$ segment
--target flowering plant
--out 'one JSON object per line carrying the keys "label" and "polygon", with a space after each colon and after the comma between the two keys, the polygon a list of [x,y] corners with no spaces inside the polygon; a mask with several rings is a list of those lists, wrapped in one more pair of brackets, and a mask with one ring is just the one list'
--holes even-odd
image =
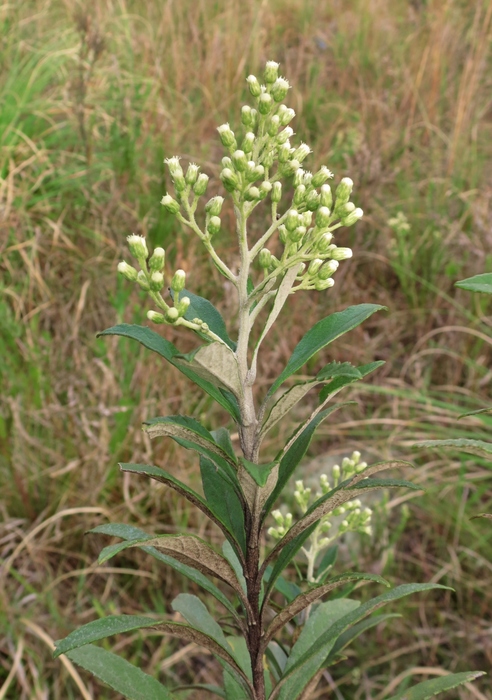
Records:
{"label": "flowering plant", "polygon": [[[168,437],[199,455],[202,493],[195,491],[161,466],[121,463],[121,470],[152,479],[180,493],[218,527],[224,538],[222,553],[197,536],[186,534],[155,536],[130,525],[112,524],[97,527],[93,532],[119,537],[121,541],[106,547],[99,557],[100,564],[129,548],[138,547],[191,580],[219,602],[228,617],[226,625],[218,623],[198,596],[180,593],[171,605],[187,622],[157,617],[118,615],[88,623],[57,644],[56,655],[63,653],[128,698],[167,699],[178,693],[111,652],[93,646],[93,642],[121,632],[148,629],[207,647],[223,668],[223,686],[192,686],[230,700],[291,700],[309,697],[327,667],[339,661],[344,647],[364,630],[381,622],[385,617],[365,618],[386,604],[417,591],[443,587],[433,584],[401,585],[362,604],[348,595],[357,581],[390,585],[378,576],[353,572],[334,577],[314,572],[320,540],[330,516],[347,508],[367,528],[368,513],[361,510],[358,499],[374,488],[415,487],[407,481],[373,478],[377,472],[406,463],[388,462],[365,465],[355,458],[330,486],[325,480],[311,506],[298,483],[297,498],[304,504],[301,518],[277,520],[276,544],[266,552],[263,541],[264,523],[306,452],[317,426],[341,406],[332,400],[344,388],[379,368],[380,361],[357,367],[349,363],[329,362],[310,378],[285,384],[318,352],[383,308],[374,304],[354,305],[320,320],[299,341],[285,367],[258,403],[254,389],[257,378],[257,359],[263,341],[291,295],[304,290],[329,290],[340,263],[352,256],[352,250],[335,244],[334,233],[340,227],[354,225],[364,214],[351,200],[352,180],[344,177],[333,192],[328,182],[334,176],[325,165],[312,175],[301,166],[311,151],[306,144],[291,145],[293,110],[284,104],[290,84],[278,74],[278,63],[267,62],[262,85],[254,75],[247,78],[254,105],[241,108],[242,134],[237,136],[226,123],[217,129],[225,151],[220,178],[233,203],[240,260],[239,270],[232,269],[219,255],[213,242],[221,228],[222,196],[214,196],[205,203],[203,226],[197,222],[198,206],[207,189],[208,179],[193,162],[184,170],[177,156],[166,159],[175,193],[163,196],[162,205],[200,238],[217,270],[232,284],[238,299],[237,339],[232,339],[218,310],[210,302],[186,289],[186,274],[178,269],[171,278],[169,295],[165,294],[165,251],[158,246],[150,256],[144,237],[130,235],[127,246],[140,269],[122,261],[119,272],[148,292],[152,305],[146,316],[154,323],[186,328],[195,334],[202,344],[187,355],[149,327],[121,324],[100,334],[130,337],[164,358],[208,394],[228,414],[228,424],[211,431],[193,417],[178,415],[148,419],[143,428],[151,438]],[[311,390],[319,390],[319,404],[271,459],[260,451],[265,436]],[[452,675],[415,686],[421,690],[398,693],[392,698],[422,699],[477,676],[473,673]],[[302,548],[309,555],[304,587],[286,588],[283,574]],[[269,225],[254,241],[247,225],[254,211],[263,204],[270,208]],[[282,632],[287,624],[303,615],[304,625],[296,642]],[[229,428],[235,424],[239,437],[239,450],[234,449]],[[266,320],[253,338],[253,330],[265,310]],[[335,588],[341,589],[336,598],[323,601]],[[348,529],[351,521],[347,515],[339,530]]]}

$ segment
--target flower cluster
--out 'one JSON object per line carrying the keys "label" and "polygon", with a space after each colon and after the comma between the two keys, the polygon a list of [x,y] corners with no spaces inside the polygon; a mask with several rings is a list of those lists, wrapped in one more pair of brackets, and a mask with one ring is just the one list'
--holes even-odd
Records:
{"label": "flower cluster", "polygon": [[[319,553],[341,535],[347,532],[355,532],[368,535],[372,534],[371,525],[372,510],[368,507],[363,508],[360,500],[356,499],[347,502],[322,517],[308,540],[310,547],[304,546],[302,550],[308,561],[308,580],[313,581],[314,564]],[[311,488],[305,486],[302,480],[296,481],[296,489],[293,495],[303,516],[308,509],[313,496],[315,501],[325,495],[338,486],[340,479],[347,479],[361,472],[367,467],[366,463],[360,460],[361,456],[358,451],[354,451],[351,458],[344,458],[341,466],[335,465],[332,470],[332,484],[325,473],[319,476],[319,488],[313,495]],[[269,527],[268,534],[276,539],[281,539],[291,527],[293,518],[291,513],[283,514],[279,509],[271,513],[275,521],[275,526]],[[333,519],[337,519],[337,525],[334,529]]]}
{"label": "flower cluster", "polygon": [[165,284],[163,271],[165,262],[165,250],[158,246],[150,257],[145,238],[138,235],[130,235],[127,239],[130,252],[137,261],[140,267],[139,271],[125,261],[118,263],[118,271],[129,280],[138,283],[141,288],[148,292],[150,296],[160,311],[148,310],[147,315],[148,319],[156,323],[176,324],[184,317],[190,304],[190,300],[188,296],[179,297],[185,286],[186,275],[184,271],[180,269],[176,271],[170,283],[174,305],[170,306],[163,298],[161,292]]}

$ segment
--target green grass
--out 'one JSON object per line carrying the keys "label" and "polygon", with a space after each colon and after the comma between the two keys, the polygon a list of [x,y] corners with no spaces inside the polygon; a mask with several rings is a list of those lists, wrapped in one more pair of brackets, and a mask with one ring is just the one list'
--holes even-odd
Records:
{"label": "green grass", "polygon": [[[55,640],[87,620],[116,611],[165,610],[181,582],[135,553],[116,563],[135,574],[93,570],[100,542],[82,532],[107,520],[132,522],[146,529],[200,531],[201,520],[173,495],[118,474],[117,460],[167,462],[193,480],[196,467],[189,456],[162,442],[150,447],[139,428],[146,417],[184,411],[218,424],[224,416],[180,377],[122,339],[96,340],[96,332],[119,321],[145,323],[143,298],[115,275],[116,263],[125,257],[125,235],[135,232],[166,248],[169,266],[187,269],[192,290],[214,298],[226,315],[235,313],[220,278],[207,264],[202,249],[158,204],[167,187],[162,160],[176,153],[196,160],[211,177],[209,192],[220,191],[217,124],[237,121],[238,108],[246,96],[245,76],[273,57],[291,80],[296,134],[314,148],[313,170],[325,161],[339,178],[349,173],[355,182],[355,201],[366,211],[363,222],[343,235],[342,244],[354,247],[354,258],[331,294],[294,299],[288,316],[270,335],[259,365],[264,377],[280,371],[303,329],[330,310],[363,301],[386,304],[390,310],[335,345],[333,358],[356,361],[387,360],[372,384],[351,395],[359,406],[345,410],[312,447],[311,454],[362,451],[374,457],[412,458],[417,466],[413,478],[428,491],[411,499],[408,526],[399,534],[399,505],[392,496],[382,525],[382,544],[363,545],[361,565],[381,567],[394,582],[437,579],[455,587],[457,593],[405,604],[402,621],[374,634],[389,659],[378,667],[362,645],[335,673],[343,699],[376,698],[405,668],[439,665],[454,671],[491,667],[486,617],[492,603],[492,532],[488,521],[469,520],[477,511],[491,510],[491,466],[472,456],[412,452],[416,440],[461,435],[480,439],[490,433],[490,416],[457,420],[459,413],[489,404],[491,351],[484,326],[491,302],[454,288],[453,281],[490,269],[488,197],[492,134],[489,110],[491,3],[378,1],[339,4],[300,0],[189,2],[97,2],[89,16],[78,3],[28,1],[4,6],[0,14],[0,351],[0,416],[1,558],[10,564],[0,576],[0,698],[81,698],[71,671],[52,659],[44,634]],[[126,656],[154,671],[179,645],[153,639],[119,641]],[[195,677],[211,683],[218,672],[198,650],[180,656],[172,684]],[[398,237],[388,222],[401,211],[409,219],[409,232]],[[83,675],[90,697],[112,697]],[[191,339],[167,328],[168,338],[191,350]],[[473,684],[483,698],[492,698],[489,679]],[[233,239],[221,234],[223,256],[234,255]],[[223,223],[232,227],[232,210],[224,209]],[[269,437],[264,446],[273,453],[278,443]],[[460,698],[479,697],[463,689]],[[286,424],[275,439],[291,432]]]}

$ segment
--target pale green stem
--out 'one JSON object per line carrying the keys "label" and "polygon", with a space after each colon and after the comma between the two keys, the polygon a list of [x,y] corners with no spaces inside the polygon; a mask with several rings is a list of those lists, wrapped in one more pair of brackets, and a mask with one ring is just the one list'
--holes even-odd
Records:
{"label": "pale green stem", "polygon": [[190,207],[189,203],[185,201],[185,207],[190,219],[185,219],[180,213],[176,214],[179,221],[193,230],[203,242],[214,263],[221,273],[236,286],[237,284],[237,278],[234,274],[222,260],[218,255],[211,243],[209,237],[202,232],[195,220],[194,213]]}

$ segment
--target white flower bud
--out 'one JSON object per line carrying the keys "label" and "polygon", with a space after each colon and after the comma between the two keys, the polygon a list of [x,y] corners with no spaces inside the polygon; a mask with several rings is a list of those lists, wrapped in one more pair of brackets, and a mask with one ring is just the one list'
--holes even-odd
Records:
{"label": "white flower bud", "polygon": [[353,188],[353,182],[350,178],[346,177],[341,180],[336,190],[336,203],[338,207],[348,202],[351,193]]}
{"label": "white flower bud", "polygon": [[255,141],[255,136],[253,132],[247,132],[243,140],[242,145],[242,150],[247,154],[251,153],[253,149]]}
{"label": "white flower bud", "polygon": [[188,185],[194,185],[198,177],[199,171],[199,166],[194,163],[190,163],[187,169],[185,180]]}
{"label": "white flower bud", "polygon": [[317,243],[317,248],[320,253],[326,253],[330,250],[331,242],[333,238],[333,234],[331,232],[327,232],[320,237]]}
{"label": "white flower bud", "polygon": [[312,211],[308,210],[301,215],[302,220],[302,224],[307,228],[311,225],[312,221],[313,213]]}
{"label": "white flower bud", "polygon": [[273,101],[271,95],[265,92],[259,96],[258,107],[260,114],[264,115],[268,115],[271,110],[273,106]]}
{"label": "white flower bud", "polygon": [[269,193],[272,189],[272,187],[273,187],[271,182],[267,180],[266,180],[261,183],[259,190],[261,200],[262,199],[264,199]]}
{"label": "white flower bud", "polygon": [[304,200],[306,192],[306,190],[305,186],[301,184],[297,187],[296,188],[294,195],[293,201],[297,206],[301,204]]}
{"label": "white flower bud", "polygon": [[220,214],[224,200],[224,198],[220,196],[215,196],[208,201],[205,206],[205,211],[212,216],[217,216]]}
{"label": "white flower bud", "polygon": [[272,516],[278,525],[283,525],[284,519],[282,514],[280,510],[276,509],[277,510],[272,511]]}
{"label": "white flower bud", "polygon": [[291,148],[290,141],[287,141],[281,145],[278,149],[278,160],[281,164],[286,162],[289,160],[291,153]]}
{"label": "white flower bud", "polygon": [[272,84],[277,80],[278,76],[278,72],[279,64],[274,61],[267,61],[264,72],[264,80],[266,84]]}
{"label": "white flower bud", "polygon": [[235,167],[238,171],[242,172],[246,170],[248,164],[248,160],[246,156],[244,151],[240,150],[236,150],[232,155],[232,160]]}
{"label": "white flower bud", "polygon": [[249,75],[247,79],[246,79],[249,86],[250,92],[253,96],[254,97],[259,97],[261,93],[261,87],[257,78],[253,75]]}
{"label": "white flower bud", "polygon": [[277,134],[278,130],[280,126],[280,121],[278,115],[273,115],[270,119],[267,125],[267,132],[270,137],[275,137]]}
{"label": "white flower bud", "polygon": [[307,209],[311,211],[315,211],[319,208],[320,204],[320,197],[316,191],[317,190],[311,190],[308,194],[306,198],[306,205]]}
{"label": "white flower bud", "polygon": [[339,261],[345,260],[351,258],[353,254],[351,248],[338,247],[331,252],[331,259]]}
{"label": "white flower bud", "polygon": [[320,194],[320,204],[330,209],[331,209],[333,202],[333,197],[331,189],[328,184],[321,185]]}
{"label": "white flower bud", "polygon": [[272,202],[278,203],[281,201],[282,191],[282,184],[278,181],[276,181],[273,185],[271,194],[271,198]]}
{"label": "white flower bud", "polygon": [[193,186],[193,191],[197,196],[201,196],[205,194],[209,179],[208,175],[201,173]]}
{"label": "white flower bud", "polygon": [[165,316],[162,314],[158,312],[152,311],[154,310],[149,310],[147,313],[147,318],[151,321],[155,323],[160,324],[165,323]]}
{"label": "white flower bud", "polygon": [[357,208],[351,213],[342,221],[343,225],[348,227],[354,224],[363,217],[363,211],[361,208]]}
{"label": "white flower bud", "polygon": [[180,206],[178,202],[174,198],[168,194],[166,194],[161,198],[161,203],[166,209],[166,210],[175,215],[180,211]]}
{"label": "white flower bud", "polygon": [[282,169],[282,174],[286,176],[294,175],[297,170],[299,169],[300,165],[299,161],[295,159],[293,159],[283,164]]}
{"label": "white flower bud", "polygon": [[266,248],[264,248],[260,251],[259,256],[259,262],[260,266],[264,269],[269,269],[270,266],[272,261],[272,255],[270,251]]}
{"label": "white flower bud", "polygon": [[149,284],[151,291],[160,291],[164,285],[164,277],[161,271],[154,271],[150,276]]}
{"label": "white flower bud", "polygon": [[233,192],[238,186],[239,182],[237,177],[235,173],[229,168],[224,168],[221,173],[220,176],[225,188],[230,192]]}
{"label": "white flower bud", "polygon": [[137,281],[138,274],[136,269],[124,261],[123,261],[118,264],[117,268],[118,272],[124,276],[130,281],[134,282]]}
{"label": "white flower bud", "polygon": [[143,270],[140,270],[137,275],[137,282],[141,288],[145,290],[145,291],[149,291],[150,287],[147,275]]}
{"label": "white flower bud", "polygon": [[287,127],[281,131],[277,136],[276,140],[279,145],[283,145],[284,144],[292,137],[294,133],[292,128],[291,127]]}
{"label": "white flower bud", "polygon": [[257,187],[251,186],[244,194],[244,199],[247,201],[256,201],[260,199],[261,197],[259,189]]}
{"label": "white flower bud", "polygon": [[165,314],[165,318],[166,322],[170,323],[174,323],[179,317],[179,313],[177,308],[172,307],[167,310]]}
{"label": "white flower bud", "polygon": [[186,274],[184,270],[178,269],[175,273],[172,279],[171,284],[171,289],[176,293],[181,292],[185,287],[186,278]]}
{"label": "white flower bud", "polygon": [[311,261],[308,267],[308,272],[309,274],[315,276],[318,271],[322,265],[324,260],[317,258]]}
{"label": "white flower bud", "polygon": [[178,311],[179,316],[181,317],[185,316],[186,313],[191,302],[190,298],[186,296],[179,300],[180,301],[176,304],[176,308]]}
{"label": "white flower bud", "polygon": [[217,234],[220,230],[221,226],[221,219],[217,216],[212,216],[209,221],[207,227],[207,229],[208,233],[212,236]]}
{"label": "white flower bud", "polygon": [[183,171],[181,167],[179,162],[180,160],[178,156],[174,156],[166,159],[164,161],[167,165],[169,169],[171,175],[173,179],[177,177],[183,177]]}
{"label": "white flower bud", "polygon": [[283,101],[287,95],[288,91],[290,87],[289,82],[284,78],[279,77],[272,86],[271,90],[271,94],[274,100],[278,103]]}
{"label": "white flower bud", "polygon": [[162,271],[165,261],[165,250],[161,247],[156,247],[149,261],[149,268],[150,272]]}
{"label": "white flower bud", "polygon": [[321,268],[318,273],[318,279],[323,280],[328,280],[334,273],[337,269],[339,265],[338,261],[332,260],[324,264]]}
{"label": "white flower bud", "polygon": [[332,470],[332,474],[334,479],[339,479],[340,475],[340,466],[336,464],[336,465],[333,466]]}
{"label": "white flower bud", "polygon": [[285,222],[286,227],[289,232],[293,231],[298,226],[299,222],[299,215],[296,209],[290,209],[287,215]]}
{"label": "white flower bud", "polygon": [[233,132],[227,122],[217,128],[223,146],[231,150],[236,150],[236,140]]}
{"label": "white flower bud", "polygon": [[318,291],[323,291],[334,286],[335,282],[334,278],[329,278],[325,280],[318,278],[316,278],[314,282],[314,286],[317,292]]}
{"label": "white flower bud", "polygon": [[244,105],[241,109],[241,120],[244,126],[251,127],[254,123],[254,117],[252,113],[254,111],[248,105]]}
{"label": "white flower bud", "polygon": [[313,175],[312,183],[314,187],[319,187],[323,185],[327,180],[333,178],[333,174],[324,164],[317,173]]}
{"label": "white flower bud", "polygon": [[284,105],[280,105],[277,113],[280,119],[280,124],[283,126],[287,126],[292,120],[295,116],[295,112],[293,109],[289,108]]}
{"label": "white flower bud", "polygon": [[132,254],[138,261],[141,267],[144,268],[146,265],[146,260],[148,256],[148,251],[146,242],[145,237],[133,234],[127,237],[128,245],[129,249]]}
{"label": "white flower bud", "polygon": [[311,153],[311,149],[310,148],[307,144],[303,143],[301,143],[301,144],[295,151],[293,157],[299,161],[300,162],[301,162]]}
{"label": "white flower bud", "polygon": [[330,210],[324,206],[320,206],[316,213],[316,217],[315,221],[318,228],[324,228],[329,225],[330,217]]}

